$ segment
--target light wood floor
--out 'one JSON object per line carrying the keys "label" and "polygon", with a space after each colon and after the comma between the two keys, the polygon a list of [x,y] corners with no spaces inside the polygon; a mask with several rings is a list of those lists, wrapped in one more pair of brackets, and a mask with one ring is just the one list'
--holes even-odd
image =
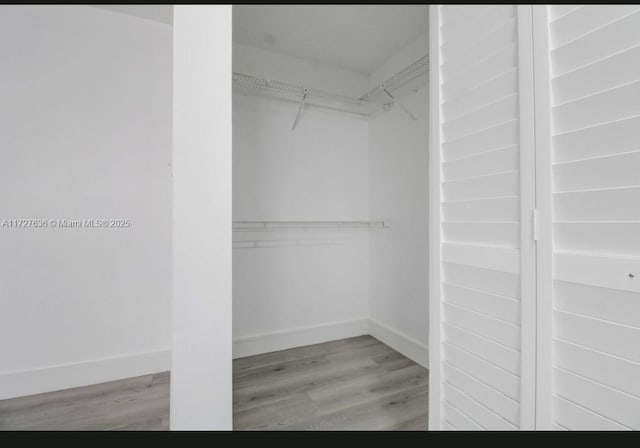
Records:
{"label": "light wood floor", "polygon": [[0,401],[0,430],[169,430],[169,373],[165,372],[101,384]]}
{"label": "light wood floor", "polygon": [[[234,361],[234,430],[427,430],[427,370],[370,336],[358,337],[238,359]],[[0,401],[0,430],[169,430],[169,372],[102,384]]]}
{"label": "light wood floor", "polygon": [[342,340],[238,359],[234,361],[234,429],[239,430],[427,430],[427,395],[428,371],[369,335]]}

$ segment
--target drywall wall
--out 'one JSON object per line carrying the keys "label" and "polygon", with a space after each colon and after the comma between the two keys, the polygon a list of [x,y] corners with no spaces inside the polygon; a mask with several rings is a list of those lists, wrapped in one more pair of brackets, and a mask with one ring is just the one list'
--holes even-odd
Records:
{"label": "drywall wall", "polygon": [[366,91],[369,83],[368,77],[347,69],[341,68],[262,49],[233,42],[233,71],[254,76],[259,78],[290,83],[314,89],[324,90],[334,93],[357,97]]}
{"label": "drywall wall", "polygon": [[172,334],[173,340],[171,383],[171,428],[178,430],[232,430],[231,231],[231,89],[220,86],[231,86],[231,6],[190,6],[176,5],[174,13],[174,105],[173,188],[174,198]]}
{"label": "drywall wall", "polygon": [[[391,228],[370,233],[370,330],[372,334],[391,346],[424,365],[428,363],[428,98],[428,90],[425,86],[416,93],[411,93],[398,100],[419,119],[413,122],[398,106],[392,107],[391,111],[379,114],[370,121],[370,212],[373,219],[390,219]],[[428,50],[427,36],[423,36],[394,57],[371,76],[372,87],[426,54]]]}
{"label": "drywall wall", "polygon": [[0,399],[133,376],[169,368],[171,240],[171,73],[172,59],[171,28],[167,25],[86,6],[0,6],[0,57],[4,61],[0,76],[0,185],[2,197],[1,220],[20,219],[117,219],[130,220],[130,226],[121,228],[16,228],[9,225],[0,226],[0,246],[4,255],[0,265]]}
{"label": "drywall wall", "polygon": [[[367,333],[368,290],[368,232],[363,230],[337,231],[235,232],[233,258],[234,318],[234,357]],[[233,121],[233,216],[235,221],[292,220],[367,220],[369,216],[368,122],[361,118],[312,110],[306,111],[295,130],[291,130],[299,105],[234,94]],[[289,83],[315,83],[311,87],[351,91],[357,88],[366,89],[366,78],[324,66],[311,71],[309,63],[285,56],[235,45],[234,70],[258,76],[277,73],[280,66],[288,67]],[[271,247],[245,248],[243,242],[260,240]]]}

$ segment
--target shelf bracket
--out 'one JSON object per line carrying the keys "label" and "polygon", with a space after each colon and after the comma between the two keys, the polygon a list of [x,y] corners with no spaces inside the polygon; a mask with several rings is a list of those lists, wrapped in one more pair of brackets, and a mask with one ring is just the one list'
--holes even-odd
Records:
{"label": "shelf bracket", "polygon": [[308,89],[304,89],[304,93],[294,122],[292,128],[292,132],[296,127],[302,115],[307,98],[308,94]]}
{"label": "shelf bracket", "polygon": [[393,104],[397,104],[412,120],[417,121],[417,117],[411,112],[402,104],[396,100],[392,94],[387,90],[384,84],[382,84],[381,88],[384,93],[391,99],[392,103]]}

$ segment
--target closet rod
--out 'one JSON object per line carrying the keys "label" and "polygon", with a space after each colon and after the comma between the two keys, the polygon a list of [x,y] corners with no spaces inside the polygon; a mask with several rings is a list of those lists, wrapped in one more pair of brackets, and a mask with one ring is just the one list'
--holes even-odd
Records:
{"label": "closet rod", "polygon": [[233,232],[259,231],[288,230],[324,230],[347,229],[381,229],[390,227],[390,221],[233,221]]}

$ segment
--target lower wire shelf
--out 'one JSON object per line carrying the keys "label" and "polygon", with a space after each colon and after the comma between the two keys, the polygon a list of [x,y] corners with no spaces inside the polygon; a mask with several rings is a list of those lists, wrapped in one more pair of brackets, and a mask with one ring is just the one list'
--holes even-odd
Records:
{"label": "lower wire shelf", "polygon": [[303,230],[320,230],[363,229],[381,229],[390,227],[390,221],[233,221],[233,232],[279,231]]}

